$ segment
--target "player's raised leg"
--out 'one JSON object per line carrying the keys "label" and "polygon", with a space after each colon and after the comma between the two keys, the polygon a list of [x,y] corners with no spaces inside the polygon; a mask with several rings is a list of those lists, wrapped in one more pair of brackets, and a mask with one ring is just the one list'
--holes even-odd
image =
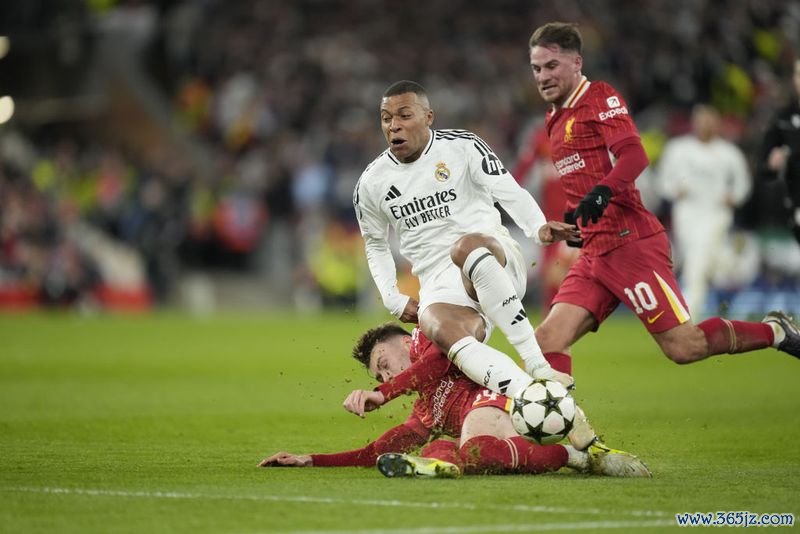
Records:
{"label": "player's raised leg", "polygon": [[512,395],[532,382],[532,378],[524,371],[507,355],[481,342],[486,332],[483,319],[474,309],[445,303],[435,303],[425,308],[420,316],[420,327],[425,335],[439,346],[462,372],[475,382],[484,386],[497,393]]}
{"label": "player's raised leg", "polygon": [[[594,260],[594,272],[603,286],[634,312],[668,358],[679,364],[692,363],[714,355],[743,353],[770,347],[776,347],[791,354],[800,355],[800,350],[793,350],[800,342],[795,343],[797,327],[785,314],[768,315],[762,322],[751,322],[712,317],[695,325],[691,320],[689,311],[671,266],[669,241],[662,232],[632,244],[624,245]],[[625,278],[619,276],[620,271],[627,273]]]}
{"label": "player's raised leg", "polygon": [[667,356],[677,363],[684,364],[701,360],[711,356],[723,354],[739,354],[772,347],[796,357],[800,358],[800,330],[790,317],[779,311],[772,311],[760,322],[750,322],[724,319],[719,317],[713,317],[695,325],[689,322],[661,333],[652,335]]}
{"label": "player's raised leg", "polygon": [[523,359],[529,372],[548,365],[534,335],[533,328],[528,320],[526,312],[522,304],[525,288],[516,286],[505,268],[509,260],[500,242],[489,236],[475,233],[465,235],[457,241],[451,249],[451,259],[462,269],[468,293],[480,303],[484,312],[494,324],[498,326]]}

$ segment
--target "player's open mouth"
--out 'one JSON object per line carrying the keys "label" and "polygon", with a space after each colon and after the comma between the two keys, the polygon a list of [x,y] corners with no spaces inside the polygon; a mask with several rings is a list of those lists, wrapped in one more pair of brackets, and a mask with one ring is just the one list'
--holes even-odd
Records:
{"label": "player's open mouth", "polygon": [[405,144],[407,140],[403,139],[391,139],[391,144],[393,148],[397,148]]}

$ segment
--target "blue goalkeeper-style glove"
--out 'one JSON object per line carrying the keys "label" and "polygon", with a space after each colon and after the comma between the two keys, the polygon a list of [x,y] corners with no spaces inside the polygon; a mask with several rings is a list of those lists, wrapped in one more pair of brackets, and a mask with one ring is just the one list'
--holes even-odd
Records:
{"label": "blue goalkeeper-style glove", "polygon": [[597,185],[581,200],[574,212],[575,221],[579,220],[584,228],[589,220],[595,224],[603,214],[612,196],[612,191],[608,186],[602,185]]}

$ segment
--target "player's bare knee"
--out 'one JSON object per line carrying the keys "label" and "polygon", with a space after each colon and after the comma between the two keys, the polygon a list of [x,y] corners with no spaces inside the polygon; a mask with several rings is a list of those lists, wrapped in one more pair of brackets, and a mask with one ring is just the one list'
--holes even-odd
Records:
{"label": "player's bare knee", "polygon": [[568,350],[569,342],[563,338],[563,334],[558,329],[551,327],[551,324],[544,323],[535,328],[535,336],[539,345],[543,352],[564,352]]}
{"label": "player's bare knee", "polygon": [[460,267],[463,267],[469,254],[477,248],[482,247],[488,248],[503,265],[504,259],[502,247],[497,240],[485,234],[479,233],[470,233],[461,237],[451,246],[450,253],[451,260]]}
{"label": "player's bare knee", "polygon": [[676,364],[683,365],[698,361],[700,354],[690,346],[683,344],[671,344],[666,346],[662,346],[662,350],[667,357]]}
{"label": "player's bare knee", "polygon": [[482,245],[479,238],[480,234],[471,233],[461,237],[450,247],[450,257],[453,262],[460,267],[463,267],[465,261],[470,252]]}
{"label": "player's bare knee", "polygon": [[467,335],[459,325],[446,320],[433,319],[435,320],[428,320],[421,324],[420,328],[425,336],[436,344],[442,351],[447,352],[454,343]]}
{"label": "player's bare knee", "polygon": [[681,365],[688,364],[702,359],[708,356],[708,348],[707,343],[701,330],[693,325],[687,323],[661,334],[653,335],[665,355],[674,362]]}
{"label": "player's bare knee", "polygon": [[441,347],[437,342],[436,338],[441,328],[438,320],[426,316],[424,321],[420,321],[419,328],[424,335],[429,339]]}

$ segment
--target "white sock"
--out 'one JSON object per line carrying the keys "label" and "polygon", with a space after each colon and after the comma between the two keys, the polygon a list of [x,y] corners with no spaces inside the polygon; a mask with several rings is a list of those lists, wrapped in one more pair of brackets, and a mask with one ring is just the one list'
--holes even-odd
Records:
{"label": "white sock", "polygon": [[774,322],[769,322],[768,325],[772,328],[774,335],[774,339],[772,347],[777,348],[784,340],[786,336],[784,331],[782,327],[778,324]]}
{"label": "white sock", "polygon": [[598,439],[597,434],[589,422],[584,412],[580,406],[576,405],[575,416],[573,422],[573,427],[568,436],[571,445],[577,449],[583,451],[587,450],[589,446]]}
{"label": "white sock", "polygon": [[478,341],[472,335],[461,339],[452,345],[447,357],[467,376],[475,382],[497,393],[512,396],[531,383],[533,379],[514,362],[510,357],[495,349]]}
{"label": "white sock", "polygon": [[564,447],[568,453],[567,467],[574,469],[580,472],[586,472],[590,467],[590,458],[588,453],[584,451],[580,451],[569,445],[564,445]]}
{"label": "white sock", "polygon": [[478,247],[468,255],[463,267],[463,272],[471,281],[475,289],[482,308],[491,321],[499,327],[524,361],[526,370],[530,372],[535,369],[548,365],[535,337],[533,327],[527,319],[527,315],[508,275],[492,253],[486,247]]}

